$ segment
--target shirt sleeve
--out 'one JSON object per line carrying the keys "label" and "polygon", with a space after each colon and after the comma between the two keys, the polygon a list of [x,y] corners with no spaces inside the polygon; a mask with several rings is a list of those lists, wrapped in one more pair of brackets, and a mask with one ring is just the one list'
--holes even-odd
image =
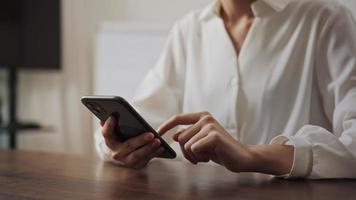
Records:
{"label": "shirt sleeve", "polygon": [[320,34],[318,45],[316,50],[315,71],[325,113],[329,117],[332,122],[333,128],[332,132],[321,127],[309,125],[303,127],[293,136],[279,136],[273,139],[271,143],[290,144],[295,147],[293,167],[290,173],[285,177],[301,177],[314,179],[331,178],[356,178],[356,28],[354,20],[350,12],[343,7],[339,7],[326,21]]}
{"label": "shirt sleeve", "polygon": [[[161,56],[156,64],[148,73],[142,81],[136,91],[133,99],[132,104],[137,111],[144,117],[153,128],[157,129],[159,125],[173,115],[182,111],[183,92],[185,72],[185,52],[184,43],[179,24],[177,23],[171,30]],[[113,161],[111,157],[112,152],[106,145],[100,130],[98,130],[95,134],[96,151],[103,160],[108,161]]]}

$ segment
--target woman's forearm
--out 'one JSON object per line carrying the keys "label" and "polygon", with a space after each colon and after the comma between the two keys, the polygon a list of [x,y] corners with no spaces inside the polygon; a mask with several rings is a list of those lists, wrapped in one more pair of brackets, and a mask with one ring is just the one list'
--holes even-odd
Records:
{"label": "woman's forearm", "polygon": [[251,157],[251,162],[249,166],[249,171],[277,175],[282,175],[290,173],[293,164],[294,154],[294,147],[289,145],[272,144],[268,145],[249,145],[248,147],[251,153],[252,159]]}

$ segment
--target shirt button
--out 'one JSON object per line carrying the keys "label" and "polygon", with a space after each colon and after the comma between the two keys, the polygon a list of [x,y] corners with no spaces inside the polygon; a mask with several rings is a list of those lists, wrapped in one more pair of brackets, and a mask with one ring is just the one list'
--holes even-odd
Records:
{"label": "shirt button", "polygon": [[233,88],[234,87],[237,86],[238,82],[236,77],[235,77],[231,79],[230,84]]}

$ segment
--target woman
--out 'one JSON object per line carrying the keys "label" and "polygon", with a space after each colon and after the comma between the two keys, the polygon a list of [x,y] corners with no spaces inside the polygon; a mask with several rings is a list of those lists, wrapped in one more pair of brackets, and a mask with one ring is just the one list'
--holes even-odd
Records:
{"label": "woman", "polygon": [[[299,1],[278,3],[265,0],[219,0],[201,11],[194,12],[186,16],[173,27],[165,49],[158,63],[148,74],[139,88],[134,103],[135,107],[156,127],[163,123],[158,130],[161,135],[180,124],[187,127],[173,135],[174,140],[178,142],[186,159],[193,163],[212,161],[224,166],[233,172],[258,172],[289,177],[320,178],[356,178],[356,27],[351,15],[345,8],[334,2],[305,2]],[[110,117],[105,123],[101,121],[103,137],[97,137],[98,150],[104,159],[112,161],[116,161],[128,167],[141,168],[162,151],[159,141],[155,139],[151,133],[147,133],[122,143],[113,139],[113,130],[117,122]]]}

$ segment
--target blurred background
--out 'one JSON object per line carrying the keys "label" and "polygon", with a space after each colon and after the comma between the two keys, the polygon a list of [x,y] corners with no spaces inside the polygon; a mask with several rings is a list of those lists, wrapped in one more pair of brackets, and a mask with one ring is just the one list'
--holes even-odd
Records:
{"label": "blurred background", "polygon": [[[202,8],[212,0],[101,0],[1,0],[0,5],[3,7],[0,18],[0,52],[10,58],[12,50],[25,61],[15,62],[4,59],[0,56],[0,147],[5,149],[10,147],[19,149],[89,155],[94,155],[93,133],[97,128],[97,122],[80,103],[81,96],[89,94],[104,94],[119,95],[131,99],[133,91],[148,69],[152,67],[159,54],[169,30],[173,23],[191,10]],[[12,24],[21,27],[18,31],[20,44],[15,44],[26,49],[18,53],[15,49],[11,49],[11,33],[7,32]],[[348,0],[339,0],[349,7],[356,17],[356,2]],[[6,6],[1,5],[6,1],[12,2],[8,10],[12,10],[18,14],[3,11]],[[51,41],[49,46],[41,46],[35,39]],[[9,144],[9,129],[17,135]],[[13,108],[15,108],[16,116],[10,114]],[[42,11],[52,9],[50,13],[42,12]],[[10,45],[4,51],[4,44]]]}

